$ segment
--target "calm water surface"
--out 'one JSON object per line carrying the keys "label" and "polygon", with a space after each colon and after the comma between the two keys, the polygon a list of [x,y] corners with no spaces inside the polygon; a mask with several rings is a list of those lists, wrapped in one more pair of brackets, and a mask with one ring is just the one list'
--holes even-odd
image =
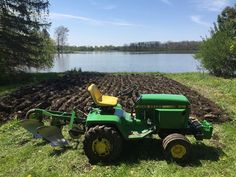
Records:
{"label": "calm water surface", "polygon": [[141,53],[119,52],[82,52],[74,54],[64,54],[60,56],[56,56],[54,60],[54,65],[51,69],[41,70],[38,72],[62,72],[70,70],[76,68],[80,68],[84,71],[110,72],[162,72],[169,73],[190,72],[194,72],[198,71],[199,62],[194,59],[192,54],[171,54]]}

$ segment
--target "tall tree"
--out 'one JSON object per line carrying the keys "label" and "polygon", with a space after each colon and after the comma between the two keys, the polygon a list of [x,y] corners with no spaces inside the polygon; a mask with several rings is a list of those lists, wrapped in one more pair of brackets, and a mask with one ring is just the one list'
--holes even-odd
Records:
{"label": "tall tree", "polygon": [[199,50],[196,55],[195,55],[197,59],[199,59],[203,66],[212,74],[218,76],[233,76],[236,69],[236,59],[235,61],[236,56],[236,52],[234,48],[234,40],[230,37],[229,37],[227,33],[223,31],[220,31],[216,33],[210,38],[204,39],[204,40]]}
{"label": "tall tree", "polygon": [[229,35],[233,37],[236,37],[236,3],[235,5],[231,7],[227,7],[222,11],[220,15],[219,14],[217,20],[218,24],[218,28],[220,31],[224,31],[228,32]]}
{"label": "tall tree", "polygon": [[57,46],[57,50],[59,54],[60,53],[64,51],[64,47],[66,43],[68,36],[69,29],[68,28],[63,26],[60,26],[55,29],[55,34]]}
{"label": "tall tree", "polygon": [[52,42],[48,35],[46,35],[46,29],[51,25],[46,21],[46,17],[48,13],[48,8],[49,4],[48,0],[1,0],[0,3],[0,53],[1,53],[0,60],[0,68],[2,72],[9,72],[13,70],[24,69],[28,67],[42,68],[47,66],[51,66],[53,61],[52,56]]}
{"label": "tall tree", "polygon": [[218,15],[217,23],[214,24],[214,28],[212,29],[211,30],[211,34],[210,38],[203,39],[203,43],[201,45],[199,50],[195,56],[198,60],[199,59],[203,66],[204,67],[211,73],[218,76],[231,76],[235,74],[236,68],[236,12],[236,5],[232,7],[227,7],[222,11],[220,15]]}

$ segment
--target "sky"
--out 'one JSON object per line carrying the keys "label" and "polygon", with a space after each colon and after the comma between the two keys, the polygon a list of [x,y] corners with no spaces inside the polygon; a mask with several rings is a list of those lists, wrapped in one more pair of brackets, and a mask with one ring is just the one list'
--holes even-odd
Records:
{"label": "sky", "polygon": [[52,23],[49,31],[52,37],[54,37],[55,28],[62,25],[69,29],[68,41],[66,42],[70,45],[89,45],[93,46],[98,45],[113,45],[117,46],[131,43],[132,42],[155,41],[159,41],[163,42],[170,41],[197,40],[201,40],[201,36],[209,35],[209,30],[213,25],[217,18],[217,15],[221,12],[224,7],[235,4],[236,0],[50,0],[49,19]]}

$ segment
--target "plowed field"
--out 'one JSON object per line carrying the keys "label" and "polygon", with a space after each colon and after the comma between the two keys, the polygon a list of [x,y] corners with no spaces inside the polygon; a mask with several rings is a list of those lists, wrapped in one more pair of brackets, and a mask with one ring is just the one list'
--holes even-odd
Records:
{"label": "plowed field", "polygon": [[28,86],[20,89],[6,96],[0,97],[0,121],[4,122],[12,118],[17,114],[19,118],[24,118],[25,113],[32,108],[49,108],[53,110],[66,111],[70,111],[74,108],[80,109],[85,112],[88,112],[89,108],[92,104],[92,100],[87,91],[87,87],[92,83],[97,84],[100,89],[104,94],[118,96],[122,91],[126,94],[119,97],[119,103],[123,106],[126,111],[130,111],[135,101],[139,96],[140,94],[151,93],[160,93],[183,94],[191,101],[191,114],[201,119],[204,118],[212,122],[222,122],[228,119],[225,113],[214,103],[208,99],[202,96],[197,92],[175,81],[163,76],[159,75],[133,74],[122,74],[118,75],[112,74],[88,73],[82,73],[80,74],[67,74],[62,77],[45,81],[35,86]]}

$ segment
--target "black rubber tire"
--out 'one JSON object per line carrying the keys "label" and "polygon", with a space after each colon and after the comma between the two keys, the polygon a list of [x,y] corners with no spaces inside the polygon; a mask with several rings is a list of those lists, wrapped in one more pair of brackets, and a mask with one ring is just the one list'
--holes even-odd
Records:
{"label": "black rubber tire", "polygon": [[[90,163],[94,163],[101,162],[105,163],[114,162],[119,156],[122,150],[123,145],[123,141],[122,138],[119,133],[115,128],[106,126],[104,125],[98,125],[88,129],[85,133],[85,137],[84,142],[83,141],[85,155],[88,157]],[[110,145],[110,147],[109,154],[107,155],[102,156],[97,154],[93,151],[93,142],[97,139],[101,139],[103,138],[109,141]]]}
{"label": "black rubber tire", "polygon": [[79,139],[80,138],[82,134],[83,134],[85,133],[81,133],[81,129],[79,129],[79,128],[74,126],[70,131],[69,129],[69,134],[71,138],[75,139]]}
{"label": "black rubber tire", "polygon": [[[191,144],[187,138],[184,135],[176,133],[173,133],[164,138],[162,144],[166,158],[168,159],[166,160],[180,162],[185,162],[189,160],[190,152],[191,148]],[[175,157],[172,153],[172,148],[177,145],[180,145],[182,148],[182,145],[185,149],[185,153],[181,154],[179,157]]]}

